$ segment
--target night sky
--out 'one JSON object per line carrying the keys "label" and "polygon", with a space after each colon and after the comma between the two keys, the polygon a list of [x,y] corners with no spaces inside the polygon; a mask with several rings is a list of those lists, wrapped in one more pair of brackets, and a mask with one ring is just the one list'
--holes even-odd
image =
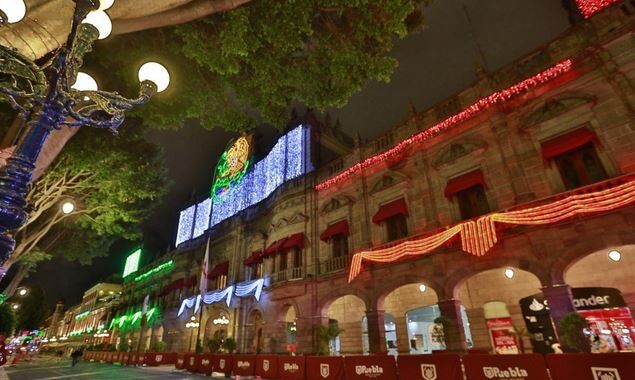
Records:
{"label": "night sky", "polygon": [[[364,90],[351,98],[348,105],[342,109],[329,111],[333,119],[339,118],[344,131],[353,134],[358,133],[365,138],[372,138],[394,126],[407,117],[410,100],[419,112],[470,85],[476,77],[475,68],[479,65],[491,72],[530,52],[564,32],[569,27],[567,15],[558,0],[436,0],[425,10],[426,20],[425,29],[398,42],[392,54],[400,63],[390,83],[369,83]],[[164,147],[170,177],[174,184],[170,192],[158,207],[153,217],[144,224],[146,253],[143,261],[147,262],[164,252],[174,243],[179,211],[191,203],[192,199],[208,192],[211,185],[215,162],[229,140],[236,135],[218,129],[211,131],[204,130],[194,121],[188,121],[179,131],[151,131],[147,139]],[[48,303],[52,305],[59,299],[64,299],[67,306],[78,304],[84,291],[113,273],[121,273],[125,256],[134,248],[135,242],[121,242],[114,247],[109,257],[95,260],[93,266],[84,266],[58,259],[45,263],[26,281],[38,283],[45,289]],[[279,133],[272,128],[264,127],[257,131],[259,150],[265,151],[272,145]]]}

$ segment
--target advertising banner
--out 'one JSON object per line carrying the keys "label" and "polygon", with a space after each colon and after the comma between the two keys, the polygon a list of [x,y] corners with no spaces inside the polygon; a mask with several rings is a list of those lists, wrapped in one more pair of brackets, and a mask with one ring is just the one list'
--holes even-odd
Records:
{"label": "advertising banner", "polygon": [[233,362],[234,360],[233,372],[234,370],[234,375],[245,376],[254,376],[255,372],[256,364],[256,355],[234,355]]}
{"label": "advertising banner", "polygon": [[233,367],[233,356],[231,355],[221,354],[223,355],[212,355],[212,361],[213,371],[216,372],[227,373],[231,371]]}
{"label": "advertising banner", "polygon": [[285,380],[305,380],[305,356],[280,356],[278,359],[278,375],[280,379]]}
{"label": "advertising banner", "polygon": [[344,359],[345,372],[347,380],[393,380],[397,378],[396,373],[396,365],[394,357],[390,355],[372,355],[370,356],[346,356]]}
{"label": "advertising banner", "polygon": [[153,352],[155,353],[146,353],[146,365],[151,366],[156,366],[170,364],[174,364],[176,360],[176,353],[159,352],[159,353]]}
{"label": "advertising banner", "polygon": [[635,353],[609,353],[607,354],[553,354],[547,355],[547,361],[550,371],[553,380],[629,380],[635,378]]}
{"label": "advertising banner", "polygon": [[486,320],[490,335],[491,344],[496,354],[520,354],[516,337],[511,317],[506,317],[504,318],[498,318]]}
{"label": "advertising banner", "polygon": [[198,373],[206,374],[207,375],[211,374],[212,370],[212,355],[210,354],[201,354],[199,355],[198,356],[198,363],[196,371]]}
{"label": "advertising banner", "polygon": [[278,373],[277,362],[277,356],[273,355],[258,355],[256,358],[256,369],[255,373],[257,377],[258,376],[269,379],[270,378],[277,378]]}
{"label": "advertising banner", "polygon": [[399,355],[397,358],[397,366],[400,379],[417,380],[463,380],[463,374],[461,368],[461,364],[459,355],[453,354],[440,354],[436,355]]}
{"label": "advertising banner", "polygon": [[463,362],[467,378],[467,380],[549,380],[545,363],[542,355],[536,354],[500,355],[472,354],[463,356]]}
{"label": "advertising banner", "polygon": [[189,353],[185,355],[184,368],[189,372],[196,372],[196,371],[198,364],[198,355],[193,353]]}
{"label": "advertising banner", "polygon": [[177,356],[175,363],[175,368],[181,370],[179,369],[184,369],[185,363],[185,353],[178,353]]}
{"label": "advertising banner", "polygon": [[344,380],[344,364],[343,357],[335,356],[310,356],[306,358],[306,380]]}

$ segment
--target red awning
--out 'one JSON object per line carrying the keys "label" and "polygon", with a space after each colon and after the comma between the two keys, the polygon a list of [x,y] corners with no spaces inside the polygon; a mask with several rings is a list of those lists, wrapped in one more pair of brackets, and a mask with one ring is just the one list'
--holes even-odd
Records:
{"label": "red awning", "polygon": [[332,236],[339,235],[344,235],[349,236],[349,228],[347,220],[343,220],[330,225],[320,235],[320,239],[323,241],[328,241]]}
{"label": "red awning", "polygon": [[447,184],[444,193],[447,198],[452,198],[456,194],[462,191],[470,188],[474,186],[479,185],[483,186],[483,189],[487,187],[484,179],[482,171],[480,169],[462,175],[454,178],[450,179]]}
{"label": "red awning", "polygon": [[281,248],[281,250],[289,250],[295,248],[302,249],[304,248],[304,244],[305,238],[304,233],[298,233],[288,237],[284,243]]}
{"label": "red awning", "polygon": [[372,220],[374,224],[379,224],[385,220],[393,216],[401,214],[405,217],[409,216],[408,210],[404,199],[403,198],[381,205],[377,213],[373,216]]}
{"label": "red awning", "polygon": [[252,254],[242,262],[245,266],[249,266],[257,264],[262,262],[262,257],[264,253],[262,250],[258,251],[252,252]]}
{"label": "red awning", "polygon": [[275,254],[280,250],[287,239],[288,238],[284,238],[279,240],[278,240],[273,243],[265,249],[263,256],[263,257],[267,257]]}
{"label": "red awning", "polygon": [[229,265],[229,261],[225,261],[218,264],[208,273],[207,277],[211,280],[216,278],[222,275],[227,275],[228,273]]}
{"label": "red awning", "polygon": [[542,156],[545,161],[550,161],[555,157],[562,154],[580,147],[588,143],[593,143],[600,146],[600,142],[595,132],[585,127],[586,128],[580,128],[573,131],[546,141],[541,144]]}

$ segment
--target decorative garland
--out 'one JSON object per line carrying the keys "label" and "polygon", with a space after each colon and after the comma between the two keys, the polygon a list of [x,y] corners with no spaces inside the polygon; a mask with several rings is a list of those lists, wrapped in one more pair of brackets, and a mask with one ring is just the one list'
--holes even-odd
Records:
{"label": "decorative garland", "polygon": [[507,101],[518,95],[526,92],[533,88],[543,84],[552,80],[571,70],[573,65],[571,60],[567,59],[541,72],[506,89],[494,93],[474,103],[458,113],[453,115],[439,123],[402,141],[394,147],[374,156],[370,157],[338,174],[316,185],[315,188],[317,191],[324,190],[353,176],[363,169],[398,156],[407,149],[417,144],[435,137],[444,131],[453,127],[469,119],[494,105]]}
{"label": "decorative garland", "polygon": [[391,247],[373,251],[364,251],[355,254],[352,260],[348,279],[349,283],[358,276],[361,271],[363,262],[378,263],[387,263],[394,262],[409,256],[418,256],[427,254],[452,239],[458,234],[461,236],[462,250],[476,256],[483,256],[498,242],[495,223],[501,223],[519,225],[541,225],[557,223],[579,215],[594,214],[609,211],[626,206],[635,202],[635,179],[629,178],[627,182],[608,189],[582,194],[576,194],[568,196],[560,200],[543,205],[515,211],[491,213],[474,220],[460,223],[439,233],[420,239],[407,241]]}
{"label": "decorative garland", "polygon": [[587,19],[611,5],[620,1],[621,0],[576,0],[577,5],[584,18]]}

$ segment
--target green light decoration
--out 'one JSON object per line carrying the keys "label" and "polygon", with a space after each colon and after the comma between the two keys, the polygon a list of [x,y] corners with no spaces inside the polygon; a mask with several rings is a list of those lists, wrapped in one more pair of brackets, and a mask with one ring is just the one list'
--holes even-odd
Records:
{"label": "green light decoration", "polygon": [[136,282],[142,281],[146,279],[154,276],[158,274],[163,272],[170,271],[174,268],[174,264],[173,259],[169,261],[164,263],[159,265],[159,266],[153,268],[140,275],[135,277],[134,280]]}
{"label": "green light decoration", "polygon": [[236,186],[241,182],[248,170],[250,164],[251,142],[251,135],[240,137],[228,146],[221,156],[216,166],[214,175],[215,177],[211,192],[211,197],[216,200],[226,194],[232,187]]}
{"label": "green light decoration", "polygon": [[[141,327],[141,323],[142,317],[141,311],[136,311],[136,312],[116,317],[111,321],[109,329],[113,329],[113,327],[117,327],[121,330],[128,330],[137,329]],[[154,307],[147,310],[146,317],[146,321],[147,325],[151,326],[160,321],[160,311],[155,307]]]}
{"label": "green light decoration", "polygon": [[4,302],[5,302],[7,298],[6,294],[2,293],[0,293],[0,305],[4,304]]}
{"label": "green light decoration", "polygon": [[137,271],[139,266],[140,259],[141,253],[141,249],[138,249],[135,251],[127,257],[124,269],[123,276],[124,278]]}
{"label": "green light decoration", "polygon": [[79,320],[84,318],[88,316],[90,313],[90,311],[86,311],[81,313],[75,316],[75,320]]}

